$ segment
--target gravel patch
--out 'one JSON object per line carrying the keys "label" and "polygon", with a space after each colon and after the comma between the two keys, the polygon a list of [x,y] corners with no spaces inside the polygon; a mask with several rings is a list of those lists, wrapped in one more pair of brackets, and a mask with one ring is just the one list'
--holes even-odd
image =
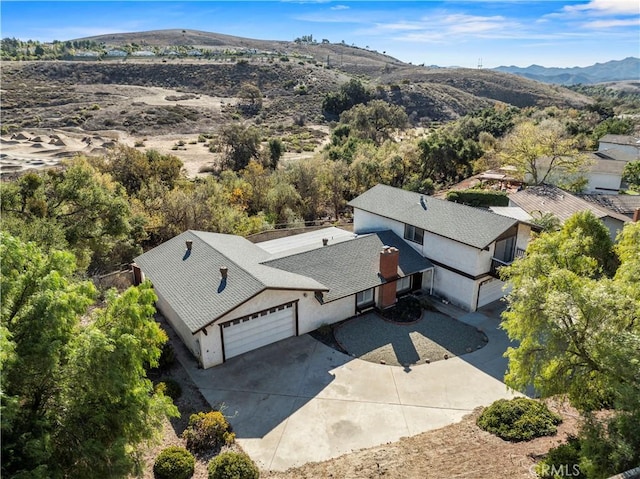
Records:
{"label": "gravel patch", "polygon": [[465,354],[481,348],[487,343],[487,336],[475,328],[438,312],[424,311],[421,319],[413,323],[399,324],[382,319],[377,313],[371,313],[349,320],[334,330],[335,337],[343,349],[353,356],[370,362],[401,366],[437,361]]}

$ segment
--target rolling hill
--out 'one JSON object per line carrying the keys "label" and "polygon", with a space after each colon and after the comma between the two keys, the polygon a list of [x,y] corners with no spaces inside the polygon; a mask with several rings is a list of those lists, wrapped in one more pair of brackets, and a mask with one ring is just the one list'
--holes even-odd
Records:
{"label": "rolling hill", "polygon": [[[251,83],[259,87],[265,98],[265,105],[257,119],[264,124],[280,124],[301,116],[309,123],[319,124],[327,122],[321,109],[326,93],[338,91],[341,85],[351,78],[358,78],[379,98],[403,106],[415,124],[448,121],[499,102],[521,107],[538,106],[580,107],[590,103],[590,99],[567,89],[496,71],[429,67],[407,64],[382,53],[340,43],[301,41],[288,42],[251,39],[191,30],[170,30],[104,35],[79,39],[95,41],[105,50],[113,49],[166,51],[181,47],[183,51],[199,49],[210,54],[205,57],[174,56],[132,57],[96,60],[9,62],[3,63],[3,122],[28,126],[34,117],[40,127],[79,126],[88,130],[115,129],[152,133],[160,131],[187,132],[214,130],[220,125],[233,120],[234,109],[223,108],[213,112],[199,111],[197,105],[175,101],[173,107],[150,108],[145,102],[126,99],[137,88],[160,88],[177,91],[183,95],[214,97],[233,103],[243,83]],[[123,97],[122,88],[129,88]]]}
{"label": "rolling hill", "polygon": [[620,81],[631,80],[640,80],[640,58],[629,57],[622,60],[600,63],[587,67],[555,68],[548,68],[538,65],[534,65],[524,68],[513,66],[503,66],[495,68],[494,70],[517,75],[541,82],[565,85],[582,84],[589,84]]}

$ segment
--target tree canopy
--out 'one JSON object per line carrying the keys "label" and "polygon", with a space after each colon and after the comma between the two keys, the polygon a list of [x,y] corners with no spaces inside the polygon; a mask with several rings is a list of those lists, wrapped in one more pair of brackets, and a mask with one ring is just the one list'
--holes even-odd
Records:
{"label": "tree canopy", "polygon": [[93,478],[122,477],[135,470],[138,464],[134,446],[155,436],[163,417],[178,415],[169,398],[155,392],[145,370],[146,365],[156,365],[166,336],[153,319],[155,295],[149,283],[131,288],[120,295],[109,291],[102,306],[89,310],[98,296],[93,283],[75,280],[76,268],[73,254],[63,251],[44,252],[33,243],[28,243],[0,232],[1,278],[2,289],[0,327],[3,349],[0,365],[2,372],[2,473],[8,477],[67,478]]}
{"label": "tree canopy", "polygon": [[385,140],[389,139],[391,134],[395,130],[403,130],[408,124],[408,118],[406,113],[402,107],[390,104],[382,100],[373,100],[366,104],[359,104],[344,112],[339,116],[342,123],[349,125],[351,132],[360,138],[370,140],[379,145]]}
{"label": "tree canopy", "polygon": [[[640,282],[640,223],[628,223],[624,228],[615,247],[611,243],[607,229],[591,212],[577,213],[566,222],[560,231],[542,234],[529,245],[526,255],[500,271],[514,286],[508,297],[508,308],[503,314],[503,327],[518,346],[508,349],[509,368],[504,381],[513,388],[524,391],[531,384],[542,397],[566,393],[571,403],[588,416],[583,432],[585,466],[594,472],[594,477],[605,477],[634,466],[640,458]],[[614,412],[604,421],[591,413],[604,407]]]}
{"label": "tree canopy", "polygon": [[519,124],[506,136],[501,145],[501,157],[503,165],[514,166],[522,178],[532,184],[552,183],[574,175],[583,172],[589,164],[589,158],[579,152],[576,139],[568,135],[565,128],[558,120],[547,119],[537,124],[532,121],[525,121]]}
{"label": "tree canopy", "polygon": [[126,194],[121,184],[115,182],[109,174],[99,173],[85,158],[79,157],[67,163],[63,169],[34,173],[27,173],[14,182],[4,182],[0,185],[2,220],[2,229],[27,240],[32,240],[47,248],[69,248],[75,253],[83,270],[88,267],[92,272],[107,269],[128,261],[139,252],[139,242],[144,236],[140,218],[132,214]]}
{"label": "tree canopy", "polygon": [[260,153],[261,135],[257,128],[250,126],[244,126],[240,124],[231,124],[222,129],[221,135],[221,145],[224,152],[225,166],[235,171],[241,170],[247,166],[250,160],[258,158]]}
{"label": "tree canopy", "polygon": [[640,160],[628,162],[625,166],[623,171],[622,180],[626,182],[631,190],[640,191]]}

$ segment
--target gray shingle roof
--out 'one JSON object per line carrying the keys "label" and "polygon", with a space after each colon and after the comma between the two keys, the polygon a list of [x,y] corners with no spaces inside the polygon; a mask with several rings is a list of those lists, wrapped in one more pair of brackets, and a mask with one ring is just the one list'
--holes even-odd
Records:
{"label": "gray shingle roof", "polygon": [[[271,288],[316,291],[327,291],[327,287],[306,276],[275,269],[260,263],[270,257],[268,253],[242,237],[230,235],[195,231],[187,231],[136,258],[137,263],[158,292],[171,306],[183,320],[191,332],[195,332],[262,291]],[[220,279],[220,266],[228,266],[228,279],[224,285]],[[193,241],[192,252],[187,256],[185,243],[186,239]]]}
{"label": "gray shingle roof", "polygon": [[383,246],[393,246],[399,249],[399,262],[398,275],[407,276],[434,266],[392,231],[384,231],[357,237],[351,240],[333,244],[316,249],[268,261],[263,264],[282,270],[308,276],[329,287],[329,291],[324,296],[325,302],[336,300],[379,285],[385,282],[379,275],[379,254]]}
{"label": "gray shingle roof", "polygon": [[549,185],[540,185],[527,188],[509,195],[509,200],[529,213],[536,211],[543,213],[551,213],[563,222],[577,212],[586,211],[590,211],[598,218],[602,218],[608,216],[624,222],[629,221],[629,218],[613,211],[606,210],[571,194],[557,187]]}
{"label": "gray shingle roof", "polygon": [[640,195],[624,195],[602,194],[586,194],[581,196],[580,198],[617,213],[632,217],[635,210],[640,208]]}
{"label": "gray shingle roof", "polygon": [[602,143],[607,143],[623,145],[640,146],[640,138],[629,135],[606,134],[598,141]]}
{"label": "gray shingle roof", "polygon": [[[459,204],[383,185],[377,185],[348,203],[353,207],[418,227],[430,232],[479,249],[484,249],[509,228],[518,223],[515,219],[502,216],[488,211]],[[424,202],[426,208],[421,205],[421,197]]]}

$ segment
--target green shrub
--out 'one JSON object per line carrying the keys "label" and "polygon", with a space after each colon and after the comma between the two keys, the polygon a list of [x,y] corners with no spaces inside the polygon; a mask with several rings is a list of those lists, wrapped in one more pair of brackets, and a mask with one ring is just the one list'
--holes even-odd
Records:
{"label": "green shrub", "polygon": [[562,421],[561,417],[550,411],[545,404],[528,398],[515,398],[510,400],[503,399],[496,401],[484,410],[477,420],[477,425],[482,429],[508,441],[526,441],[538,437],[556,434],[557,427]]}
{"label": "green shrub", "polygon": [[449,201],[460,203],[476,207],[503,206],[509,206],[509,199],[506,192],[498,191],[472,190],[454,191],[447,192],[446,199]]}
{"label": "green shrub", "polygon": [[233,452],[226,452],[219,455],[210,461],[208,467],[208,479],[259,479],[259,471],[256,465],[246,454]]}
{"label": "green shrub", "polygon": [[162,382],[158,383],[155,388],[157,392],[158,391],[174,400],[174,401],[180,397],[182,393],[182,388],[178,382],[171,378],[167,378]]}
{"label": "green shrub", "polygon": [[232,444],[235,440],[235,434],[231,432],[231,428],[228,422],[222,413],[218,411],[212,411],[207,413],[201,412],[190,416],[189,423],[182,436],[187,442],[187,449],[193,452],[201,452],[209,450],[218,450],[225,444]]}
{"label": "green shrub", "polygon": [[535,468],[537,475],[543,479],[551,479],[566,478],[570,477],[578,479],[583,479],[587,477],[581,470],[579,466],[581,453],[581,446],[579,438],[570,435],[567,442],[551,449],[543,460],[538,463]]}
{"label": "green shrub", "polygon": [[189,451],[181,447],[174,446],[163,449],[156,459],[153,468],[155,479],[188,479],[193,476],[195,465],[195,461],[194,457]]}

